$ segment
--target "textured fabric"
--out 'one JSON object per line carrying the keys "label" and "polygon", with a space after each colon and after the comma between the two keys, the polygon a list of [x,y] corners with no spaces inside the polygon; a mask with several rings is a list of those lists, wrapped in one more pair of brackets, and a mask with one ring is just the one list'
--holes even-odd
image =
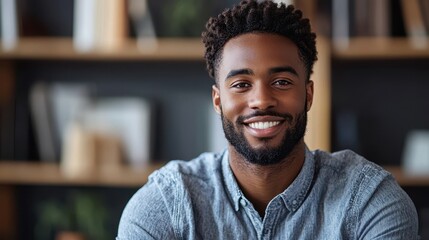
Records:
{"label": "textured fabric", "polygon": [[417,239],[418,225],[417,214],[413,203],[388,172],[351,151],[344,151],[331,154],[320,151],[311,152],[306,149],[306,157],[302,170],[290,186],[272,200],[267,207],[263,220],[240,189],[230,168],[227,151],[221,154],[206,153],[191,161],[173,161],[151,175],[147,184],[134,195],[125,208],[120,222],[117,240],[132,239],[330,239]]}

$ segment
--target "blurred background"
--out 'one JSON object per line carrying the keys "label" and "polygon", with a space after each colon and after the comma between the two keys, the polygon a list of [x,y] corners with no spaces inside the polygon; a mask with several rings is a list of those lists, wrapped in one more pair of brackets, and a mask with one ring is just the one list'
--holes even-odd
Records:
{"label": "blurred background", "polygon": [[[121,213],[131,195],[146,182],[149,174],[171,159],[191,159],[206,151],[220,151],[226,146],[220,122],[211,105],[211,86],[213,82],[206,72],[200,35],[208,18],[239,1],[231,0],[0,0],[0,239],[111,239],[115,237]],[[429,239],[429,96],[429,40],[429,0],[288,0],[304,11],[318,35],[319,60],[312,78],[315,82],[315,103],[310,113],[306,141],[310,148],[332,151],[351,149],[391,171],[416,204],[419,214],[421,239]]]}

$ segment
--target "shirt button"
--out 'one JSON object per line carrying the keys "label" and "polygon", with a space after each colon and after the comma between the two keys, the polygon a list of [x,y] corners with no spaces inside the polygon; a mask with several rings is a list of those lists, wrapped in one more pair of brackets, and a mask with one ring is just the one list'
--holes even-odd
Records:
{"label": "shirt button", "polygon": [[247,204],[247,201],[246,203],[245,199],[240,199],[240,203],[244,208]]}
{"label": "shirt button", "polygon": [[295,201],[294,199],[292,202],[293,205],[296,205],[297,203],[296,199]]}

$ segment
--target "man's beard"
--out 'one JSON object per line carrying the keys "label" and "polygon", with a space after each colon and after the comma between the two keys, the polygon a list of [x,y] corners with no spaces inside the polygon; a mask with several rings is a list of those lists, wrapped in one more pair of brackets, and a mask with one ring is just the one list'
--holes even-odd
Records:
{"label": "man's beard", "polygon": [[[229,142],[236,150],[239,153],[250,163],[260,165],[271,165],[279,163],[288,156],[295,147],[304,136],[305,134],[307,122],[307,113],[305,109],[294,119],[290,114],[281,114],[270,111],[260,111],[245,117],[241,116],[236,120],[237,131],[236,129],[231,121],[225,118],[221,110],[221,116],[223,128],[226,138]],[[284,117],[289,126],[284,135],[279,145],[274,147],[269,147],[268,144],[269,138],[261,140],[267,142],[267,145],[257,149],[253,148],[252,147],[244,136],[243,127],[243,119],[255,116],[265,116],[267,115]]]}

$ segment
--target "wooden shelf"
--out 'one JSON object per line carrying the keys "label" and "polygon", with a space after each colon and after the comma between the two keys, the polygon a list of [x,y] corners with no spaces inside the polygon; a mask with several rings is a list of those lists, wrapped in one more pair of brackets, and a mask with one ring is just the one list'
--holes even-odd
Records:
{"label": "wooden shelf", "polygon": [[152,51],[143,51],[138,48],[135,40],[128,40],[120,47],[107,51],[95,51],[82,53],[75,50],[73,46],[73,40],[70,38],[60,38],[53,37],[49,38],[24,38],[20,39],[18,45],[13,51],[5,52],[0,47],[0,59],[18,60],[20,59],[43,60],[203,60],[204,49],[201,40],[196,38],[175,38],[159,39],[157,48]]}
{"label": "wooden shelf", "polygon": [[[167,38],[158,40],[158,47],[151,52],[144,52],[138,48],[135,40],[127,40],[121,47],[107,51],[94,51],[82,53],[75,50],[73,46],[73,40],[69,38],[46,37],[44,38],[21,38],[15,51],[5,52],[0,48],[0,59],[18,60],[22,59],[41,60],[199,60],[203,61],[204,48],[200,38]],[[350,39],[348,47],[343,49],[333,47],[333,57],[337,59],[390,59],[413,58],[429,58],[429,41],[427,47],[423,49],[413,47],[408,38],[382,38],[360,37],[355,37]]]}
{"label": "wooden shelf", "polygon": [[376,38],[354,37],[356,38],[351,38],[348,47],[344,49],[333,48],[333,57],[337,59],[393,59],[416,58],[429,58],[429,42],[427,43],[427,47],[422,49],[416,48],[412,45],[408,38]]}
{"label": "wooden shelf", "polygon": [[391,166],[386,166],[383,168],[392,173],[392,174],[400,185],[404,187],[417,186],[429,186],[429,175],[411,175],[406,173],[401,167]]}
{"label": "wooden shelf", "polygon": [[138,187],[146,183],[149,175],[154,171],[160,168],[164,164],[153,164],[141,169],[134,169],[128,166],[119,166],[112,169],[101,171],[103,170],[94,171],[89,174],[77,177],[68,177],[62,173],[59,165],[54,163],[22,162],[16,161],[0,161],[0,185],[63,185],[61,186],[70,185],[101,186]]}
{"label": "wooden shelf", "polygon": [[[134,169],[128,166],[122,166],[116,167],[110,171],[103,171],[99,170],[87,175],[76,177],[68,177],[63,174],[58,164],[54,163],[24,162],[16,161],[0,161],[0,185],[77,185],[100,186],[115,186],[136,187],[141,186],[147,182],[147,179],[150,174],[164,165],[164,163],[152,164],[143,169]],[[393,174],[398,183],[402,186],[429,186],[429,175],[425,176],[414,176],[406,174],[401,167],[391,166],[383,166],[386,170]]]}

